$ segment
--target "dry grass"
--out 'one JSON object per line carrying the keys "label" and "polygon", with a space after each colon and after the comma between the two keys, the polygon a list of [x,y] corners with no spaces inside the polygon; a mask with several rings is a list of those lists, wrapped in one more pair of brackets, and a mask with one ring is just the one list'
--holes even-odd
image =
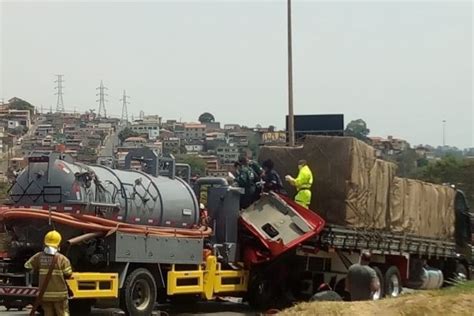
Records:
{"label": "dry grass", "polygon": [[304,316],[331,315],[369,316],[376,315],[390,316],[401,315],[412,315],[416,316],[427,315],[474,315],[474,282],[465,284],[442,290],[434,291],[421,291],[417,293],[404,296],[393,299],[386,299],[378,301],[360,302],[324,302],[302,303],[284,311],[278,315],[300,315]]}

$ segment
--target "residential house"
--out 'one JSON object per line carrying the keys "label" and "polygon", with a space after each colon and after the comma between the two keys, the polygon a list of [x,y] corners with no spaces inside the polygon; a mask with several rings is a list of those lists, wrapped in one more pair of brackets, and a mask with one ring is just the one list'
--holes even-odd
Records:
{"label": "residential house", "polygon": [[205,137],[206,127],[204,124],[196,123],[187,123],[185,124],[184,125],[184,138],[187,140],[203,140]]}
{"label": "residential house", "polygon": [[235,163],[234,162],[238,161],[239,155],[239,149],[237,146],[227,145],[226,146],[222,146],[217,148],[216,150],[216,154],[219,159],[220,164],[224,166],[231,166]]}
{"label": "residential house", "polygon": [[52,135],[54,132],[54,127],[51,125],[53,124],[41,124],[37,126],[35,133],[35,135],[41,137],[45,137],[48,135]]}
{"label": "residential house", "polygon": [[186,152],[188,154],[196,154],[204,151],[204,146],[203,142],[195,141],[187,143],[183,146],[185,146]]}
{"label": "residential house", "polygon": [[238,124],[225,124],[224,126],[224,130],[240,130],[240,125]]}
{"label": "residential house", "polygon": [[176,137],[170,137],[170,138],[162,140],[163,152],[166,154],[176,154],[180,153],[181,141],[181,139]]}

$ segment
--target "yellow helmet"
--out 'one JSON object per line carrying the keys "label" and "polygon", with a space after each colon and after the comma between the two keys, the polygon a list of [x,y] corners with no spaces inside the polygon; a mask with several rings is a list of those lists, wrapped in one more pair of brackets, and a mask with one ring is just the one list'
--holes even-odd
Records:
{"label": "yellow helmet", "polygon": [[44,244],[49,247],[53,247],[58,248],[61,242],[62,238],[60,234],[60,233],[55,230],[52,230],[46,234],[44,240]]}

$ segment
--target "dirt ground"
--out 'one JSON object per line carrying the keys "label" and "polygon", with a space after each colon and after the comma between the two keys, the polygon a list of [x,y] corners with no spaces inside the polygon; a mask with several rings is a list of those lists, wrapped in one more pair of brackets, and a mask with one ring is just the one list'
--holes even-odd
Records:
{"label": "dirt ground", "polygon": [[324,315],[354,315],[363,316],[382,315],[386,316],[399,315],[412,315],[416,316],[427,315],[474,315],[474,281],[470,283],[452,288],[435,291],[421,291],[417,293],[390,299],[386,299],[378,301],[362,302],[326,302],[304,303],[295,306],[282,312],[278,315],[299,315],[303,316]]}

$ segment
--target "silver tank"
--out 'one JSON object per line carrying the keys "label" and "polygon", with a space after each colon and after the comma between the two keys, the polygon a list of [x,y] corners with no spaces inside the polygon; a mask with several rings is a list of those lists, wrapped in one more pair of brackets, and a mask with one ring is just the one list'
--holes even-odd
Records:
{"label": "silver tank", "polygon": [[188,228],[199,222],[199,207],[195,194],[191,188],[185,181],[178,177],[159,176],[155,177],[140,171],[130,170],[116,170],[103,166],[95,165],[91,166],[73,162],[66,159],[54,159],[50,157],[48,161],[38,161],[30,160],[28,165],[17,178],[16,182],[10,192],[10,198],[16,206],[29,206],[36,205],[49,207],[54,205],[67,207],[81,205],[83,210],[89,210],[100,211],[104,217],[137,224]]}

